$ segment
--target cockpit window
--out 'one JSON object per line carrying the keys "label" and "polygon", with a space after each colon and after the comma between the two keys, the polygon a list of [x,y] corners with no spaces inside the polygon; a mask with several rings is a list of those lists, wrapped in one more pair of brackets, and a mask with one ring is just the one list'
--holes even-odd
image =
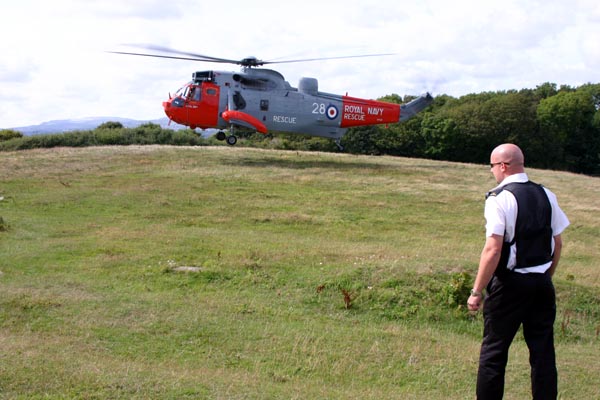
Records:
{"label": "cockpit window", "polygon": [[199,86],[193,85],[191,82],[179,88],[175,94],[175,97],[180,97],[187,100],[194,101],[201,101],[202,88]]}
{"label": "cockpit window", "polygon": [[176,91],[175,96],[187,97],[189,88],[190,87],[189,85],[193,82],[189,82],[183,86]]}
{"label": "cockpit window", "polygon": [[190,100],[196,101],[200,101],[201,95],[201,88],[199,87],[190,87],[189,89],[189,93],[188,93]]}

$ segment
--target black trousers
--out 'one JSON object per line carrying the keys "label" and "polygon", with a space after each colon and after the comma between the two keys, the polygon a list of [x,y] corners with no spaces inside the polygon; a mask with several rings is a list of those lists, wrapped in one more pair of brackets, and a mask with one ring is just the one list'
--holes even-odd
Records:
{"label": "black trousers", "polygon": [[555,358],[553,327],[556,315],[555,291],[549,274],[506,272],[500,276],[494,276],[487,289],[488,295],[483,306],[484,324],[484,331],[479,363],[477,382],[477,398],[487,400],[503,398],[505,370],[508,359],[509,348],[520,326],[522,325],[524,337],[530,353],[531,381],[533,399],[557,399],[557,374]]}

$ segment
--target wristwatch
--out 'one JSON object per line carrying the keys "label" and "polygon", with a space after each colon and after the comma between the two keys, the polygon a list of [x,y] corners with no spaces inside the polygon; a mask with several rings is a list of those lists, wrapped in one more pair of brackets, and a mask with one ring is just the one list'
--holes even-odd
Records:
{"label": "wristwatch", "polygon": [[483,297],[483,296],[482,292],[478,291],[474,290],[476,289],[471,289],[470,294],[472,295],[470,296],[479,297]]}

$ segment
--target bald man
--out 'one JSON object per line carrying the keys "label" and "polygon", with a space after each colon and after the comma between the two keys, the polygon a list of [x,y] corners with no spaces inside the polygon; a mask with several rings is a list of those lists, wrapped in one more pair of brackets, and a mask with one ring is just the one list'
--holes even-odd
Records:
{"label": "bald man", "polygon": [[[530,353],[531,377],[533,399],[557,399],[557,373],[555,359],[553,326],[556,314],[555,290],[551,279],[558,265],[562,247],[561,233],[569,224],[569,220],[559,206],[555,195],[544,187],[530,181],[524,169],[524,156],[520,148],[513,144],[502,144],[493,150],[490,157],[490,168],[499,186],[487,193],[485,202],[486,240],[481,254],[477,275],[467,303],[469,311],[478,311],[483,303],[484,330],[481,348],[476,392],[478,399],[502,399],[504,391],[504,380],[509,348],[521,324],[524,336]],[[484,302],[483,290],[488,293]]]}

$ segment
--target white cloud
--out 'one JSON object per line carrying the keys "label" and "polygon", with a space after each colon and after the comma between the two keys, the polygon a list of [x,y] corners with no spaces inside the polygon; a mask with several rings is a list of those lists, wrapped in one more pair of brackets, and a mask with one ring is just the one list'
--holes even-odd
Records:
{"label": "white cloud", "polygon": [[276,65],[294,87],[302,76],[318,77],[320,90],[374,99],[387,94],[418,94],[427,90],[456,96],[481,91],[519,89],[549,82],[574,86],[588,82],[600,82],[600,46],[600,7],[596,1],[581,0],[567,3],[559,1],[473,0],[402,2],[387,0],[371,4],[361,1],[328,1],[306,0],[297,5],[274,0],[256,1],[201,2],[193,0],[99,1],[56,0],[52,2],[23,0],[3,5],[0,48],[0,128],[26,125],[56,119],[105,115],[146,119],[162,117],[161,102],[173,91],[190,79],[193,71],[207,69],[236,70],[236,66],[229,66],[108,54],[105,50],[119,50],[122,43],[148,43],[214,56],[238,59],[251,55],[264,59],[303,58],[394,52],[396,56]]}

